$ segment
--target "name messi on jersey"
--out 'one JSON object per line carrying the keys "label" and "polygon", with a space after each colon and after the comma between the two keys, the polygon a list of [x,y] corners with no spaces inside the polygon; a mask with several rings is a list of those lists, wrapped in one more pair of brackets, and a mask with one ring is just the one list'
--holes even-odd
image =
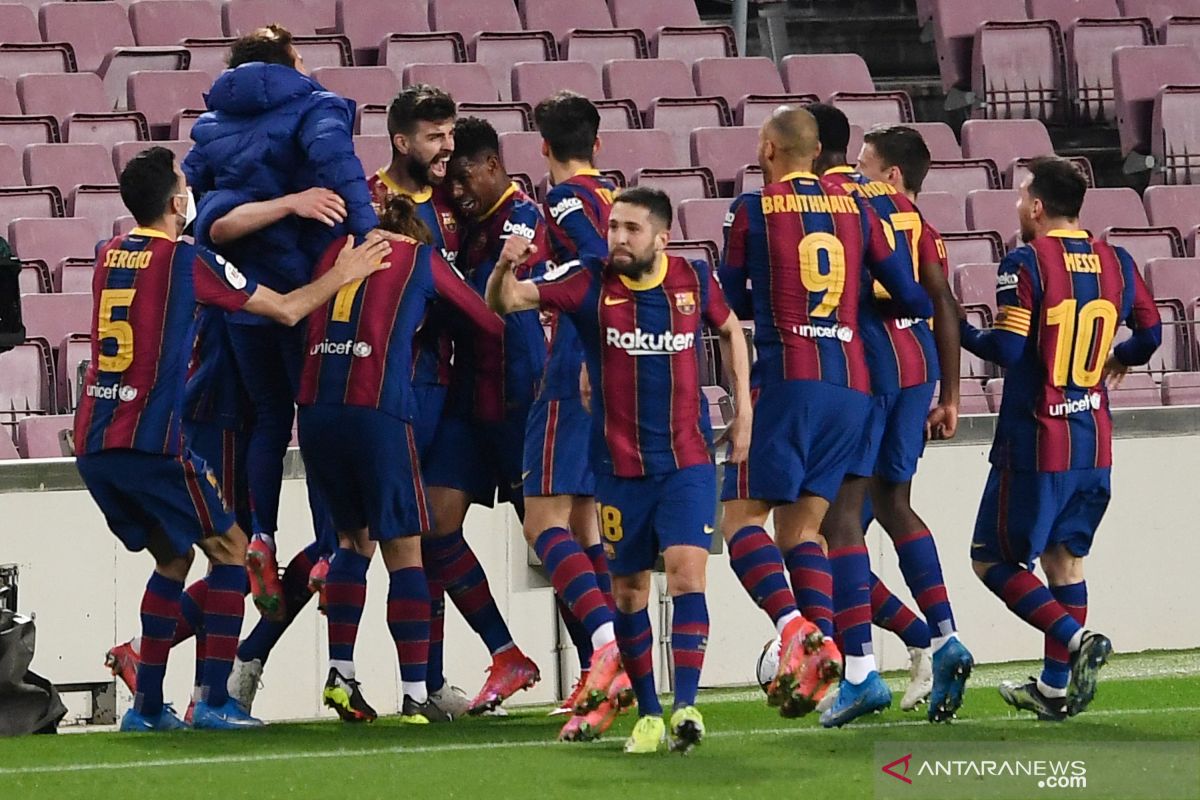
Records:
{"label": "name messi on jersey", "polygon": [[109,250],[105,255],[103,267],[117,269],[145,269],[149,267],[153,256],[152,252],[148,250],[138,251],[120,250]]}
{"label": "name messi on jersey", "polygon": [[606,330],[605,340],[607,345],[621,349],[631,356],[664,355],[685,352],[695,347],[695,333],[677,333],[667,332],[654,334],[638,328],[631,332],[623,331],[608,326]]}
{"label": "name messi on jersey", "polygon": [[837,213],[860,214],[858,204],[852,197],[843,195],[810,195],[783,194],[779,195],[764,195],[761,202],[762,212],[766,215],[784,213],[809,213],[826,214]]}
{"label": "name messi on jersey", "polygon": [[1097,274],[1101,273],[1102,269],[1101,261],[1099,256],[1093,253],[1063,253],[1066,270],[1070,272],[1092,274]]}

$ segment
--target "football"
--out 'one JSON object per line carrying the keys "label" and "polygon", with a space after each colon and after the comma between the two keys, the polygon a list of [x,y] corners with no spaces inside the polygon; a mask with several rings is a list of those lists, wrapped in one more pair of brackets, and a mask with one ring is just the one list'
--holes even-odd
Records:
{"label": "football", "polygon": [[756,676],[758,683],[765,693],[774,679],[778,671],[781,649],[781,640],[778,636],[765,643],[756,663]]}

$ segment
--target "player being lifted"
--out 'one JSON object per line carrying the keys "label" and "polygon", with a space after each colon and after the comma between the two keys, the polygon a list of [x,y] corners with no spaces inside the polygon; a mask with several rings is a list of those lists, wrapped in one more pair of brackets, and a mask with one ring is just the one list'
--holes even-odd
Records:
{"label": "player being lifted", "polygon": [[[959,390],[959,342],[956,304],[947,281],[944,243],[915,207],[903,183],[910,175],[918,189],[929,164],[929,153],[919,133],[910,128],[873,131],[864,149],[869,167],[899,183],[899,187],[855,171],[846,161],[851,125],[843,112],[831,105],[817,104],[808,107],[817,119],[822,150],[816,165],[825,177],[865,200],[895,236],[897,252],[908,254],[910,271],[933,301],[933,320],[910,317],[898,310],[880,283],[860,296],[859,325],[870,371],[872,403],[863,443],[821,528],[827,539],[863,539],[863,508],[869,497],[873,512],[894,544],[905,581],[928,623],[909,634],[923,634],[922,640],[909,640],[913,678],[901,704],[904,711],[914,708],[930,690],[920,674],[929,672],[929,649],[932,653],[932,689],[928,717],[932,721],[948,721],[962,704],[964,685],[973,665],[972,656],[958,639],[936,546],[927,526],[910,506],[911,482],[924,447],[927,428],[935,439],[951,438],[956,431]],[[883,703],[884,692],[865,693],[859,704],[841,704],[822,721],[837,726],[873,710],[871,696]],[[873,618],[882,604],[898,605],[885,585],[872,574],[869,596]],[[936,408],[930,409],[938,379],[941,391]]]}
{"label": "player being lifted", "polygon": [[130,551],[149,550],[156,563],[141,604],[142,630],[134,707],[122,718],[122,730],[169,730],[186,726],[163,701],[162,686],[168,652],[176,633],[182,589],[197,544],[210,560],[203,612],[206,647],[202,695],[194,710],[195,727],[229,729],[261,725],[227,695],[226,686],[242,621],[247,583],[245,564],[247,536],[223,501],[215,476],[205,462],[191,451],[181,432],[185,381],[194,341],[196,303],[264,315],[284,325],[293,326],[342,287],[377,270],[388,246],[380,240],[340,252],[336,264],[321,279],[282,295],[254,283],[224,259],[177,237],[190,220],[191,194],[170,150],[154,146],[135,157],[119,176],[122,199],[139,224],[129,235],[113,239],[99,250],[93,281],[92,355],[75,420],[76,466],[114,533]]}
{"label": "player being lifted", "polygon": [[[787,717],[811,712],[840,671],[829,616],[831,586],[820,534],[821,522],[854,456],[866,424],[870,400],[869,376],[858,321],[859,292],[872,275],[883,283],[907,315],[928,317],[933,307],[913,278],[911,267],[892,251],[879,218],[837,184],[819,179],[812,171],[820,149],[816,119],[803,108],[784,106],[762,125],[758,155],[766,182],[762,190],[742,195],[733,203],[720,279],[735,312],[754,317],[757,358],[754,367],[755,427],[748,460],[725,476],[722,532],[730,547],[731,565],[748,593],[771,617],[782,641],[778,675],[768,688],[769,700]],[[849,677],[860,683],[871,671],[869,599],[863,620],[843,618]],[[842,585],[852,587],[855,610],[867,589],[869,569],[864,552],[848,546],[848,566],[841,575]],[[777,541],[773,541],[763,527],[773,509]],[[789,592],[784,554],[794,584]]]}
{"label": "player being lifted", "polygon": [[513,268],[529,258],[529,241],[514,238],[507,243],[488,285],[488,304],[504,314],[543,307],[569,316],[582,341],[593,387],[591,449],[604,545],[613,577],[618,644],[637,696],[640,717],[625,747],[626,753],[655,753],[667,735],[653,673],[651,629],[648,608],[651,569],[661,552],[673,605],[672,640],[676,695],[671,722],[671,749],[685,751],[702,741],[705,724],[695,702],[708,633],[705,570],[714,521],[715,467],[709,452],[711,431],[701,392],[699,341],[706,323],[719,330],[723,362],[731,374],[737,413],[726,434],[731,444],[730,462],[740,463],[748,452],[751,420],[747,346],[737,318],[729,311],[708,265],[665,254],[672,218],[671,202],[663,192],[643,187],[624,190],[615,198],[608,221],[608,259],[587,258],[563,276],[547,281],[517,281]]}
{"label": "player being lifted", "polygon": [[[1162,340],[1158,310],[1129,253],[1093,237],[1077,223],[1086,190],[1085,178],[1069,160],[1044,156],[1028,164],[1030,173],[1021,184],[1017,210],[1024,246],[1009,252],[999,267],[997,282],[997,320],[992,331],[979,331],[963,320],[960,326],[964,348],[1007,369],[990,460],[992,464],[976,523],[970,554],[976,574],[1016,615],[1045,633],[1045,663],[1040,676],[1023,683],[1003,682],[999,691],[1009,705],[1034,712],[1041,720],[1059,721],[1084,711],[1095,695],[1098,672],[1113,649],[1107,637],[1086,629],[1087,593],[1083,564],[1110,498],[1111,420],[1105,379],[1119,381],[1130,367],[1146,363]],[[1133,330],[1131,338],[1112,348],[1117,328],[1123,322]],[[1032,571],[1038,561],[1047,576],[1048,588]]]}
{"label": "player being lifted", "polygon": [[[523,475],[526,510],[523,529],[527,541],[539,556],[555,590],[560,610],[580,661],[581,677],[561,708],[572,715],[560,733],[561,740],[595,739],[616,716],[611,711],[632,702],[633,693],[621,665],[614,629],[611,582],[600,536],[594,498],[596,481],[589,460],[590,417],[582,402],[580,382],[584,361],[583,348],[572,323],[565,314],[549,312],[551,339],[544,376],[526,426]],[[582,258],[606,258],[608,216],[616,186],[594,168],[593,158],[598,146],[599,111],[586,97],[564,90],[538,103],[534,117],[541,135],[552,184],[544,203],[553,262],[564,272]]]}

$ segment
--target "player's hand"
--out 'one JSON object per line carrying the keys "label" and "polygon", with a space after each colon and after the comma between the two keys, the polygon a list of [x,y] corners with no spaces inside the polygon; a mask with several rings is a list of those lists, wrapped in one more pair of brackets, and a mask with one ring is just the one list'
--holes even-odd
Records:
{"label": "player's hand", "polygon": [[369,238],[361,245],[353,246],[353,237],[347,237],[346,242],[336,260],[333,269],[338,270],[346,283],[365,278],[388,265],[387,259],[391,251],[391,242],[380,238]]}
{"label": "player's hand", "polygon": [[500,254],[496,267],[500,269],[510,269],[517,265],[525,262],[529,257],[537,252],[537,247],[527,238],[511,235],[506,241]]}
{"label": "player's hand", "polygon": [[939,403],[928,414],[926,424],[926,440],[947,440],[953,438],[956,434],[958,422],[958,408],[956,404],[950,403]]}
{"label": "player's hand", "polygon": [[1119,387],[1129,372],[1130,367],[1119,361],[1114,352],[1108,358],[1103,369],[1102,380],[1111,388],[1115,388]]}
{"label": "player's hand", "polygon": [[317,220],[331,227],[344,221],[347,215],[345,200],[334,191],[321,187],[315,187],[289,196],[292,214],[303,218]]}
{"label": "player's hand", "polygon": [[380,239],[398,242],[411,242],[412,239],[401,234],[379,228],[375,228],[368,232],[367,239]]}
{"label": "player's hand", "polygon": [[586,412],[592,414],[592,387],[586,365],[580,371],[579,385],[581,402]]}
{"label": "player's hand", "polygon": [[752,421],[752,411],[748,408],[738,410],[730,424],[718,441],[718,444],[728,443],[730,448],[726,462],[735,465],[744,463],[748,458],[751,439]]}
{"label": "player's hand", "polygon": [[961,302],[957,298],[954,300],[957,316],[960,321],[965,321],[967,318],[967,312],[965,308]]}

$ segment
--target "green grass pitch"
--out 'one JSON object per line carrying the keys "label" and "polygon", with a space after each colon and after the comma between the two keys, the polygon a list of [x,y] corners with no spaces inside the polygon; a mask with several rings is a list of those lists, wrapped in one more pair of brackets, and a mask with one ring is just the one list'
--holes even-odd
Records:
{"label": "green grass pitch", "polygon": [[[783,720],[767,707],[758,689],[705,691],[700,702],[709,733],[702,746],[689,755],[625,756],[620,749],[633,717],[623,716],[600,743],[562,744],[553,741],[563,718],[547,718],[545,708],[518,708],[507,718],[470,719],[443,726],[403,726],[388,718],[361,728],[330,722],[282,724],[243,733],[185,732],[167,735],[125,735],[106,733],[0,740],[0,796],[7,798],[326,798],[547,798],[574,797],[717,798],[870,797],[875,776],[872,760],[876,741],[1200,741],[1200,650],[1117,656],[1103,674],[1099,693],[1089,712],[1059,725],[1011,714],[994,689],[1000,678],[1022,678],[1036,669],[1031,663],[977,667],[958,721],[950,725],[928,725],[922,711],[906,714],[898,711],[898,693],[892,710],[835,731],[822,731],[813,715],[798,721]],[[902,689],[904,676],[890,675],[892,689]]]}

